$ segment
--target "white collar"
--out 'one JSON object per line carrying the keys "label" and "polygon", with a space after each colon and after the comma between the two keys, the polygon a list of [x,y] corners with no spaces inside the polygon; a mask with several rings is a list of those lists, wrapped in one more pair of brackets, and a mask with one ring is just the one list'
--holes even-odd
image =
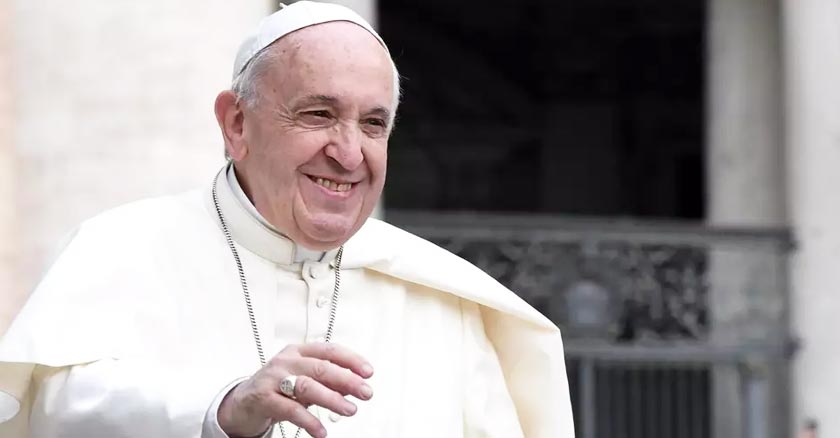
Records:
{"label": "white collar", "polygon": [[[219,204],[233,239],[239,244],[258,255],[279,264],[287,265],[307,261],[333,260],[337,249],[325,253],[308,249],[296,244],[290,239],[284,235],[262,217],[244,193],[236,177],[232,163],[224,168],[216,177]],[[223,171],[226,177],[222,177]]]}

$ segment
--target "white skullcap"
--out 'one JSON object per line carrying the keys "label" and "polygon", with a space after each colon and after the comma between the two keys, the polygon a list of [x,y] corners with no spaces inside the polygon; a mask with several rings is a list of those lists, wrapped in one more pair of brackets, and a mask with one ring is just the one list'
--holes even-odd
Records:
{"label": "white skullcap", "polygon": [[280,4],[281,9],[262,20],[255,31],[242,42],[235,58],[233,73],[234,79],[239,75],[256,54],[287,34],[306,27],[327,22],[344,21],[355,23],[365,29],[373,35],[387,51],[387,47],[382,39],[367,21],[349,8],[340,5],[308,1],[299,1],[287,6]]}

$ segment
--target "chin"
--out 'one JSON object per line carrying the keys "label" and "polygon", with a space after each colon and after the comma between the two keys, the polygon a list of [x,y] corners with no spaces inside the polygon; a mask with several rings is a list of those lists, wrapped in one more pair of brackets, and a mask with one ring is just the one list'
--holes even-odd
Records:
{"label": "chin", "polygon": [[305,237],[306,242],[301,242],[301,244],[314,250],[329,250],[337,248],[346,242],[360,227],[353,221],[345,219],[340,221],[330,220],[314,220],[307,224],[300,224],[299,227]]}

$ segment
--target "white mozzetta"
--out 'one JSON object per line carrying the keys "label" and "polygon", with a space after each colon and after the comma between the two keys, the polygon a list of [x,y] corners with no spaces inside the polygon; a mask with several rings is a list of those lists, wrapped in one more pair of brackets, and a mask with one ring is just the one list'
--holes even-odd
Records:
{"label": "white mozzetta", "polygon": [[[48,438],[80,436],[167,437],[199,436],[206,413],[222,388],[235,379],[253,373],[259,365],[235,266],[223,237],[207,190],[138,202],[114,209],[84,223],[14,322],[0,345],[0,388],[31,406],[32,435]],[[330,422],[328,412],[317,411],[333,437],[487,437],[572,438],[573,427],[560,333],[552,323],[478,268],[430,243],[372,218],[345,246],[340,299],[333,341],[359,352],[375,366],[373,400],[362,403],[356,417]],[[295,244],[262,225],[237,200],[223,175],[219,180],[219,200],[242,257],[266,354],[271,356],[288,344],[315,341],[325,336],[329,310],[316,304],[319,296],[331,293],[333,250],[321,261],[294,262]],[[39,391],[30,393],[30,380]]]}

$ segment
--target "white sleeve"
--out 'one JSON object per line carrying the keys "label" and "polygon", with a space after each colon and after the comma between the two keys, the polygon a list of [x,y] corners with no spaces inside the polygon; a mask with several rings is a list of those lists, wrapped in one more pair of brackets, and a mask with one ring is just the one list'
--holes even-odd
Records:
{"label": "white sleeve", "polygon": [[506,380],[495,350],[485,333],[479,305],[473,302],[462,300],[462,313],[464,328],[464,350],[465,378],[464,411],[464,438],[522,438],[523,434],[515,406],[507,387]]}
{"label": "white sleeve", "polygon": [[[220,377],[193,367],[184,370],[166,369],[134,361],[109,359],[65,368],[45,368],[42,374],[33,376],[33,383],[37,388],[32,404],[29,419],[31,438],[115,437],[124,438],[200,438],[202,433],[203,421],[220,387],[230,382],[230,376],[220,382]],[[226,435],[209,435],[215,438]]]}
{"label": "white sleeve", "polygon": [[[201,438],[230,438],[222,429],[218,422],[218,411],[226,395],[240,383],[247,379],[247,377],[243,377],[232,382],[220,391],[207,411],[203,422]],[[260,438],[268,438],[271,434],[273,427],[270,427]]]}

